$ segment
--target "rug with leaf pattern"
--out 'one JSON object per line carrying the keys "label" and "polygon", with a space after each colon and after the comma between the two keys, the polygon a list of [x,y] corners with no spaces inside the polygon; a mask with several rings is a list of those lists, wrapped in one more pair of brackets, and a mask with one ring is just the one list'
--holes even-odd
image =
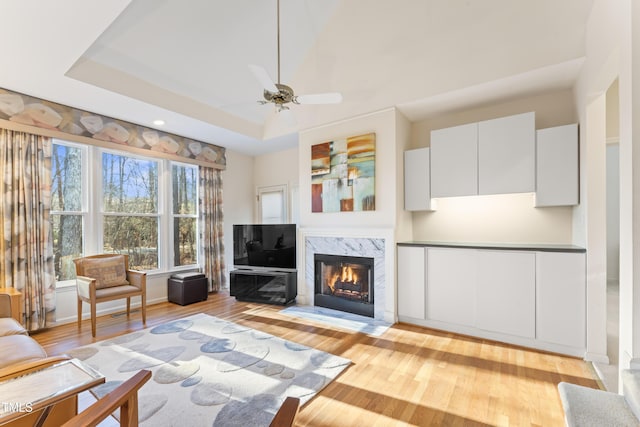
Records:
{"label": "rug with leaf pattern", "polygon": [[287,396],[299,396],[303,405],[350,365],[350,360],[282,339],[238,324],[201,313],[137,332],[71,350],[68,355],[78,358],[106,376],[106,383],[95,388],[93,394],[102,396],[143,368],[153,371],[152,379],[141,388],[139,395],[139,419],[142,426],[268,426],[275,413]]}

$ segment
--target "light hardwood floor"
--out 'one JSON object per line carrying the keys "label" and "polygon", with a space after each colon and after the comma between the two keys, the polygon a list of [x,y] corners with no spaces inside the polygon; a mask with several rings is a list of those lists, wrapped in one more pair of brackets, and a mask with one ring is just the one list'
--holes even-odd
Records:
{"label": "light hardwood floor", "polygon": [[[147,308],[147,327],[192,314],[202,312],[244,325],[299,343],[351,359],[353,364],[300,410],[297,425],[304,426],[441,426],[563,426],[564,422],[557,386],[561,380],[600,389],[600,384],[590,364],[579,359],[557,355],[405,324],[395,324],[379,338],[331,327],[323,323],[302,320],[279,313],[282,307],[240,302],[223,292],[210,295],[208,301],[182,307],[171,303],[156,304]],[[84,321],[80,332],[75,323],[57,326],[32,335],[52,355],[62,354],[73,348],[141,329],[140,314],[136,312],[127,319],[126,315],[104,316],[98,319],[97,337],[92,339],[89,321]]]}

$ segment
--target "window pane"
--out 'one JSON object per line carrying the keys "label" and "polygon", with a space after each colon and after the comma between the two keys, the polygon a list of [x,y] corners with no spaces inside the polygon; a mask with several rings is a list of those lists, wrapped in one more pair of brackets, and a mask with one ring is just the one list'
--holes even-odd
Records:
{"label": "window pane", "polygon": [[261,192],[261,201],[262,223],[266,224],[275,223],[284,223],[284,212],[283,208],[284,204],[283,199],[283,194],[280,190],[275,192]]}
{"label": "window pane", "polygon": [[196,218],[174,218],[174,265],[177,266],[192,265],[197,263],[197,251],[196,246],[197,226],[197,222]]}
{"label": "window pane", "polygon": [[53,144],[52,159],[52,172],[51,170],[52,183],[51,192],[52,202],[51,209],[55,211],[82,211],[82,152],[80,148],[66,146],[57,144]]}
{"label": "window pane", "polygon": [[75,267],[72,260],[82,256],[83,240],[83,223],[81,215],[61,215],[55,214],[51,215],[53,238],[54,261],[57,281],[69,280],[75,278]]}
{"label": "window pane", "polygon": [[128,254],[130,268],[141,270],[152,270],[158,268],[158,217],[133,217],[111,216],[105,215],[103,229],[104,253],[113,253]]}
{"label": "window pane", "polygon": [[104,152],[102,158],[103,172],[103,206],[105,212],[156,213],[157,213],[158,165],[157,161],[138,159]]}
{"label": "window pane", "polygon": [[192,167],[180,165],[173,165],[172,170],[173,196],[173,214],[197,214],[197,200],[198,170],[196,167]]}

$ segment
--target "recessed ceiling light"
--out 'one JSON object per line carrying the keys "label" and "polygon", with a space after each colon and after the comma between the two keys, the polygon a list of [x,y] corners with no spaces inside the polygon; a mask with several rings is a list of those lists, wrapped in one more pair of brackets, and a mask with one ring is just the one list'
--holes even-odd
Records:
{"label": "recessed ceiling light", "polygon": [[161,126],[165,124],[165,121],[160,119],[157,119],[153,121],[153,124],[157,126]]}

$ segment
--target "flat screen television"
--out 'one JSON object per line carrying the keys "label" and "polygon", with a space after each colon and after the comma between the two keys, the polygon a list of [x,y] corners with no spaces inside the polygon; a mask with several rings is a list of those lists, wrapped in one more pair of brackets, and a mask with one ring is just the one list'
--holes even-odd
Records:
{"label": "flat screen television", "polygon": [[296,269],[296,224],[233,224],[233,236],[234,268],[276,269],[290,271]]}

